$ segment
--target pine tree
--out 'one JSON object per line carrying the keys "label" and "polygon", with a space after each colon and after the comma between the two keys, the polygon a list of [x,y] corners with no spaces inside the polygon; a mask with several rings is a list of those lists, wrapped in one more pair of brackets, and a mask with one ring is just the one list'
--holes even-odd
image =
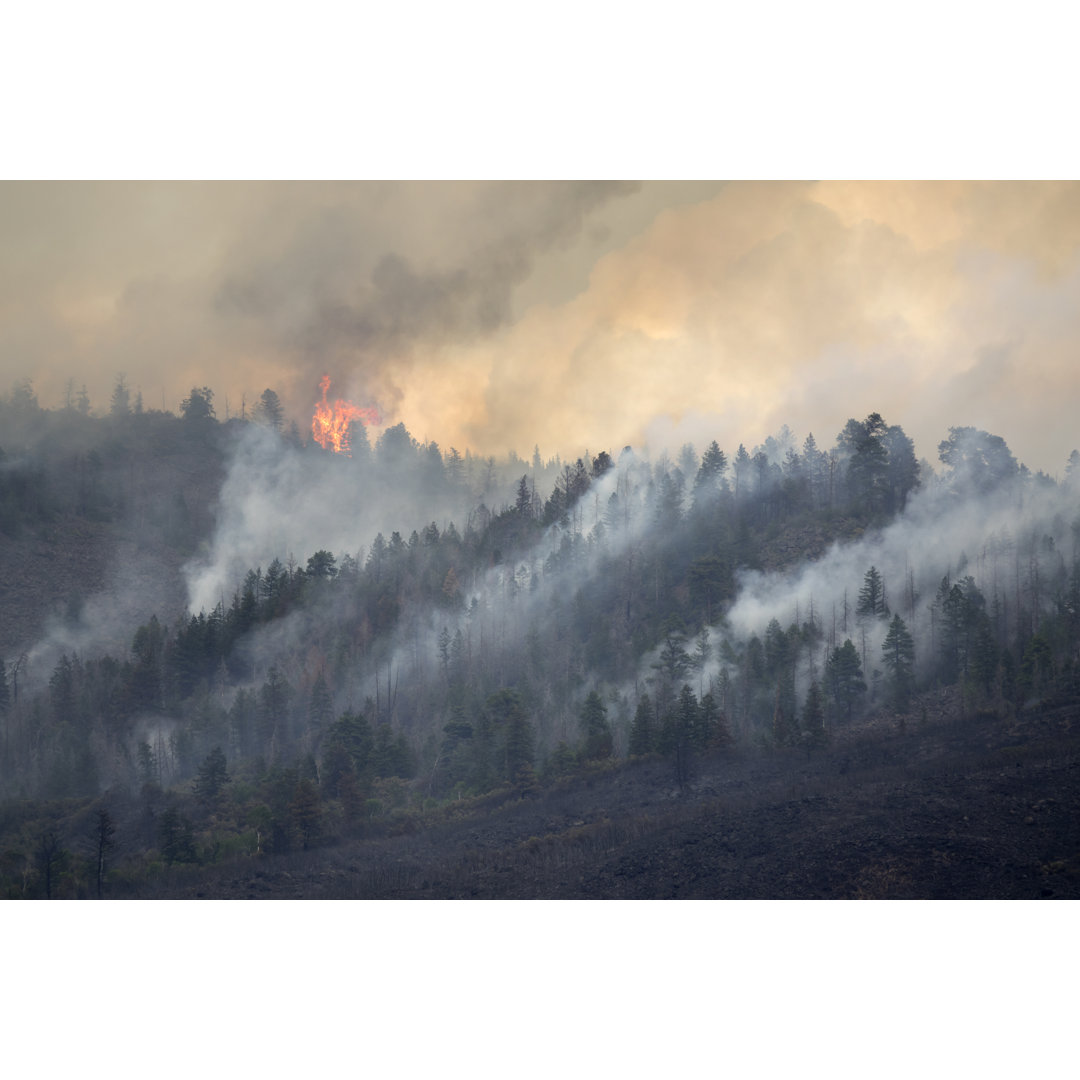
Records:
{"label": "pine tree", "polygon": [[605,706],[598,692],[594,689],[587,696],[580,715],[580,724],[584,739],[582,754],[583,760],[595,760],[610,757],[613,751],[613,737]]}
{"label": "pine tree", "polygon": [[224,786],[231,781],[227,768],[227,763],[223,750],[219,747],[214,747],[201,764],[194,785],[194,793],[199,803],[208,808],[212,808],[217,802]]}
{"label": "pine tree", "polygon": [[110,414],[115,417],[125,416],[130,413],[130,391],[127,385],[125,374],[121,373],[117,375],[110,403]]}
{"label": "pine tree", "polygon": [[357,775],[355,764],[340,733],[335,733],[330,739],[323,755],[320,772],[322,790],[325,797],[330,799],[341,798],[349,776],[355,784]]}
{"label": "pine tree", "polygon": [[177,863],[193,863],[198,861],[195,849],[191,822],[174,807],[169,807],[161,816],[158,822],[158,835],[161,855],[168,866]]}
{"label": "pine tree", "polygon": [[527,475],[522,475],[518,484],[515,505],[515,511],[520,517],[528,519],[532,517],[532,498]]}
{"label": "pine tree", "polygon": [[706,692],[700,700],[699,748],[718,747],[725,747],[730,745],[732,741],[732,735],[726,718],[716,702],[712,692]]}
{"label": "pine tree", "polygon": [[181,404],[181,413],[185,421],[192,424],[206,422],[214,418],[215,412],[212,402],[214,394],[212,389],[205,386],[201,388],[193,387],[189,397],[183,400]]}
{"label": "pine tree", "polygon": [[544,779],[548,781],[566,776],[573,772],[576,762],[574,752],[565,740],[560,740],[545,763],[543,770]]}
{"label": "pine tree", "polygon": [[826,676],[829,694],[838,714],[843,716],[847,722],[851,722],[856,701],[866,692],[867,688],[863,675],[858,651],[849,637],[842,646],[837,646],[830,656],[826,666]]}
{"label": "pine tree", "polygon": [[823,695],[817,682],[813,681],[809,688],[803,710],[802,725],[804,737],[811,746],[820,746],[826,741],[827,735],[825,727],[825,721]]}
{"label": "pine tree", "polygon": [[522,709],[512,715],[507,724],[505,739],[505,750],[508,778],[522,795],[535,791],[537,784],[534,768],[535,744],[532,727]]}
{"label": "pine tree", "polygon": [[300,835],[304,851],[308,850],[318,837],[322,818],[322,810],[317,787],[311,779],[303,778],[298,782],[290,807],[296,828]]}
{"label": "pine tree", "polygon": [[751,459],[749,454],[744,445],[740,443],[736,453],[733,469],[735,481],[734,494],[737,502],[745,500],[747,479],[750,473]]}
{"label": "pine tree", "polygon": [[684,682],[673,711],[665,716],[663,727],[660,733],[660,751],[673,759],[675,763],[675,778],[681,788],[690,778],[690,756],[697,742],[701,721],[701,707],[690,685]]}
{"label": "pine tree", "polygon": [[998,668],[998,651],[990,618],[986,612],[980,612],[976,619],[971,646],[971,662],[970,666],[972,677],[985,692],[989,693]]}
{"label": "pine tree", "polygon": [[887,487],[888,453],[884,440],[888,425],[877,412],[871,414],[862,422],[850,419],[838,438],[838,446],[848,455],[847,482],[852,505],[865,513],[872,514],[884,509],[888,494]]}
{"label": "pine tree", "polygon": [[875,567],[871,566],[865,575],[863,585],[860,590],[856,610],[856,615],[887,618],[890,612],[886,599],[884,582],[880,573]]}
{"label": "pine tree", "polygon": [[892,703],[900,711],[906,710],[914,687],[914,641],[903,620],[897,613],[893,619],[882,647],[882,653],[885,664]]}
{"label": "pine tree", "polygon": [[272,389],[267,388],[262,393],[254,411],[257,422],[264,424],[276,432],[281,432],[284,422],[284,411],[278,396]]}
{"label": "pine tree", "polygon": [[693,502],[695,509],[703,509],[714,503],[722,488],[726,483],[724,477],[727,467],[726,457],[715,440],[709,446],[703,456],[695,478],[693,489]]}
{"label": "pine tree", "polygon": [[692,661],[685,648],[686,637],[677,630],[669,629],[666,635],[665,643],[660,653],[658,661],[651,666],[663,674],[667,686],[672,687],[692,667]]}

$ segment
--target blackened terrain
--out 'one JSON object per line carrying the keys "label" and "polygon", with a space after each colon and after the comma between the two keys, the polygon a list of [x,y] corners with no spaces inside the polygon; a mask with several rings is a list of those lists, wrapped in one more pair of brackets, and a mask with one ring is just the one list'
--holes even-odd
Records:
{"label": "blackened terrain", "polygon": [[839,735],[831,747],[809,755],[802,751],[713,753],[694,763],[692,780],[680,791],[668,761],[642,761],[576,778],[530,798],[493,799],[455,811],[452,806],[396,836],[374,836],[292,856],[250,859],[201,871],[179,869],[130,895],[146,897],[255,899],[1078,899],[1080,895],[1080,715],[1074,707],[1025,714],[1010,722],[958,714],[958,702],[943,695],[928,702],[928,719],[903,731],[888,718]]}

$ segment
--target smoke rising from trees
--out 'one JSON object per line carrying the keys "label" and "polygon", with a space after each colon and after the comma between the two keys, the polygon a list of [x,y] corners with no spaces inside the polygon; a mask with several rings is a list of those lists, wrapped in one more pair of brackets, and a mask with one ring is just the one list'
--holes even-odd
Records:
{"label": "smoke rising from trees", "polygon": [[6,240],[0,270],[10,301],[0,322],[0,386],[29,376],[43,405],[54,408],[87,389],[86,409],[107,412],[117,372],[124,372],[131,403],[175,411],[190,386],[213,385],[221,419],[252,409],[264,386],[276,386],[288,420],[304,425],[325,372],[345,396],[405,425],[420,438],[486,455],[532,447],[648,445],[654,453],[728,432],[733,446],[781,426],[832,431],[888,401],[926,455],[950,424],[1003,433],[1028,466],[1053,473],[1071,423],[1080,233],[1076,184],[871,183],[751,184],[6,185],[0,205]]}

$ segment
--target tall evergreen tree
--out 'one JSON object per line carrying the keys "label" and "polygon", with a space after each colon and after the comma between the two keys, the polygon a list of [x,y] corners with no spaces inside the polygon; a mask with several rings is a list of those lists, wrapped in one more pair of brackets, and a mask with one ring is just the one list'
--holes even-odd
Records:
{"label": "tall evergreen tree", "polygon": [[317,787],[311,779],[305,777],[299,780],[295,789],[290,808],[296,829],[300,836],[304,851],[308,850],[315,842],[319,836],[322,820],[322,809]]}
{"label": "tall evergreen tree", "polygon": [[717,703],[712,693],[707,691],[700,700],[700,737],[705,747],[726,747],[732,743],[733,737],[727,719]]}
{"label": "tall evergreen tree", "polygon": [[890,613],[886,597],[884,581],[880,573],[875,566],[871,566],[864,576],[863,584],[859,592],[856,608],[856,614],[860,616],[870,616],[882,618],[887,618]]}
{"label": "tall evergreen tree", "polygon": [[110,414],[115,417],[125,416],[131,413],[130,396],[130,391],[127,385],[125,374],[119,373],[116,378],[110,404]]}
{"label": "tall evergreen tree", "polygon": [[205,386],[201,388],[193,387],[188,398],[184,399],[181,404],[181,412],[184,420],[189,423],[201,423],[215,418],[215,412],[212,402],[214,394],[212,389]]}
{"label": "tall evergreen tree", "polygon": [[692,688],[688,684],[684,684],[680,691],[675,711],[667,718],[662,736],[663,748],[674,760],[677,780],[681,788],[690,778],[690,757],[698,740],[701,720],[700,707]]}
{"label": "tall evergreen tree", "polygon": [[887,426],[881,415],[875,412],[861,422],[851,419],[838,437],[838,444],[848,460],[846,477],[850,499],[855,509],[873,515],[884,509],[887,493],[888,452],[884,442]]}
{"label": "tall evergreen tree", "polygon": [[519,517],[528,519],[532,517],[532,494],[529,485],[527,475],[522,475],[518,484],[515,502],[515,511]]}
{"label": "tall evergreen tree", "polygon": [[804,737],[811,746],[818,746],[824,743],[826,739],[825,719],[823,695],[816,680],[810,684],[804,706],[802,720],[802,726]]}
{"label": "tall evergreen tree", "polygon": [[885,483],[887,491],[886,508],[890,513],[897,513],[903,510],[912,491],[918,486],[920,468],[915,454],[914,443],[899,426],[893,425],[886,430],[883,441],[887,456]]}
{"label": "tall evergreen tree", "polygon": [[197,799],[204,807],[211,808],[217,804],[223,788],[231,779],[227,770],[227,762],[222,747],[214,747],[201,764],[194,785],[194,792]]}
{"label": "tall evergreen tree", "polygon": [[898,613],[894,616],[882,647],[882,654],[886,669],[891,701],[897,709],[903,711],[907,709],[914,686],[914,668],[915,652],[913,638]]}
{"label": "tall evergreen tree", "polygon": [[693,498],[695,508],[707,506],[713,502],[726,484],[724,477],[727,467],[726,456],[714,439],[706,450],[703,456],[694,481]]}
{"label": "tall evergreen tree", "polygon": [[254,411],[256,420],[278,433],[282,430],[284,423],[284,411],[278,396],[272,389],[267,388],[262,393]]}
{"label": "tall evergreen tree", "polygon": [[826,678],[830,697],[839,715],[849,723],[851,722],[855,705],[867,689],[858,652],[852,641],[848,638],[830,654],[826,667]]}
{"label": "tall evergreen tree", "polygon": [[583,736],[582,759],[587,760],[595,760],[610,757],[613,751],[613,738],[606,707],[596,689],[590,691],[584,703],[580,716],[580,723]]}
{"label": "tall evergreen tree", "polygon": [[158,836],[161,855],[167,866],[177,863],[193,863],[198,861],[191,822],[174,807],[168,807],[158,820]]}

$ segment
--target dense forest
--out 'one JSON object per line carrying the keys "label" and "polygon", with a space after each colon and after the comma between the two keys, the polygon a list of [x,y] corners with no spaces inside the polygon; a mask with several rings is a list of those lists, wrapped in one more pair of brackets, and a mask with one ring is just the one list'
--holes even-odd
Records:
{"label": "dense forest", "polygon": [[7,898],[117,896],[170,867],[279,855],[421,827],[447,807],[498,798],[529,799],[574,776],[606,773],[642,759],[660,763],[677,786],[690,782],[699,759],[738,752],[825,754],[836,735],[874,714],[902,729],[920,721],[929,694],[948,689],[965,717],[1006,718],[1035,704],[1080,699],[1080,455],[1073,449],[1057,479],[1024,468],[1001,436],[961,425],[945,432],[931,464],[898,425],[873,412],[824,440],[783,429],[752,448],[686,445],[674,456],[616,447],[555,458],[482,458],[416,440],[401,423],[370,435],[356,423],[338,454],[286,420],[275,392],[222,421],[210,387],[193,388],[178,414],[148,409],[119,376],[108,408],[97,416],[73,385],[62,409],[42,409],[26,380],[0,400],[0,889]]}

